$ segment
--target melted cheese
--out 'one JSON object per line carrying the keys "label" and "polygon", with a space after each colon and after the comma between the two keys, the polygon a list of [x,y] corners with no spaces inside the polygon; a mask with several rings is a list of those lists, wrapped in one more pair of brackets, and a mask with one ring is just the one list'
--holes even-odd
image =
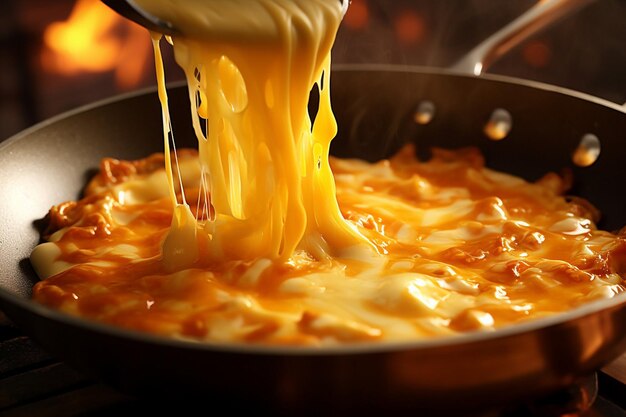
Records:
{"label": "melted cheese", "polygon": [[[34,249],[31,259],[42,281],[33,288],[36,301],[74,314],[133,329],[187,339],[290,344],[323,344],[414,339],[479,329],[487,330],[569,309],[592,299],[624,292],[625,238],[596,230],[589,211],[560,197],[562,182],[554,174],[535,184],[484,168],[479,153],[438,151],[430,162],[418,163],[409,146],[392,159],[372,164],[354,160],[328,160],[329,145],[337,129],[330,102],[330,50],[345,8],[336,0],[135,0],[141,7],[179,28],[181,34],[171,39],[176,59],[186,73],[198,151],[176,151],[170,121],[158,35],[153,36],[163,120],[164,154],[133,162],[105,159],[81,201],[64,203],[51,209],[48,241]],[[306,108],[313,86],[319,88],[319,107],[313,124]]]}
{"label": "melted cheese", "polygon": [[[471,330],[488,330],[568,310],[593,299],[612,297],[625,290],[626,238],[596,229],[587,206],[565,201],[552,175],[534,184],[486,169],[475,153],[439,151],[431,162],[417,162],[410,146],[391,159],[372,164],[361,161],[330,159],[336,179],[338,205],[347,222],[376,247],[382,256],[359,257],[349,253],[331,258],[317,258],[304,248],[296,249],[287,262],[265,257],[249,260],[199,258],[191,266],[168,270],[162,260],[162,241],[171,235],[170,224],[177,214],[167,193],[137,192],[145,187],[168,190],[162,155],[135,162],[104,160],[102,172],[90,184],[82,201],[61,204],[51,210],[51,241],[38,247],[31,257],[44,281],[35,286],[34,299],[71,313],[130,328],[186,339],[281,344],[323,344],[401,340],[448,335]],[[211,217],[198,203],[200,160],[194,152],[179,152],[178,158],[191,219]],[[197,249],[201,254],[208,249],[208,241],[199,239]],[[175,198],[182,200],[180,186],[175,187]],[[193,241],[194,236],[180,236],[183,242]]]}
{"label": "melted cheese", "polygon": [[[375,255],[372,246],[358,231],[343,219],[336,202],[334,181],[328,162],[329,145],[337,130],[330,102],[330,51],[344,11],[339,0],[170,1],[138,1],[139,5],[152,14],[174,24],[183,33],[171,39],[177,61],[186,73],[194,128],[198,141],[201,170],[201,205],[209,206],[214,216],[198,221],[191,219],[190,210],[184,201],[174,201],[178,206],[164,250],[165,261],[172,270],[190,265],[198,258],[253,260],[261,257],[287,261],[297,248],[307,250],[319,259],[349,252],[362,256]],[[166,164],[170,166],[168,135],[170,129],[164,80],[157,36],[155,50],[166,141]],[[320,105],[314,124],[310,120],[307,106],[313,85],[319,86]],[[207,249],[199,254],[195,236],[200,233]],[[172,196],[174,177],[170,169],[168,174]]]}

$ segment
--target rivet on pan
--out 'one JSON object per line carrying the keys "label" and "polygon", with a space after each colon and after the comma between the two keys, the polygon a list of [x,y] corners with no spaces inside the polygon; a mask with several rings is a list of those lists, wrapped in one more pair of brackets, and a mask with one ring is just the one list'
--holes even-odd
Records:
{"label": "rivet on pan", "polygon": [[414,121],[418,124],[425,125],[431,122],[435,115],[436,109],[435,105],[432,101],[425,100],[420,102],[414,115]]}
{"label": "rivet on pan", "polygon": [[511,131],[513,122],[511,114],[507,110],[500,108],[496,108],[492,113],[489,120],[485,126],[484,131],[488,138],[496,141],[504,139],[509,133]]}
{"label": "rivet on pan", "polygon": [[572,159],[575,164],[581,167],[588,167],[594,163],[600,155],[601,147],[599,138],[593,134],[585,134],[582,138],[577,148],[573,154]]}

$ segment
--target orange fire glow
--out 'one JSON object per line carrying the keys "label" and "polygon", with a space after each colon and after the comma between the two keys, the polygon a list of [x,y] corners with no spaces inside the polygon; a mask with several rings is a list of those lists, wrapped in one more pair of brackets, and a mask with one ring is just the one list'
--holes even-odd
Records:
{"label": "orange fire glow", "polygon": [[395,32],[397,40],[403,44],[408,45],[419,44],[423,39],[426,32],[426,25],[422,16],[414,11],[407,9],[398,14],[394,22]]}
{"label": "orange fire glow", "polygon": [[365,29],[369,22],[369,8],[365,0],[352,0],[343,21],[344,25],[354,30],[358,30]]}
{"label": "orange fire glow", "polygon": [[526,44],[522,50],[522,55],[526,63],[535,68],[541,68],[545,67],[549,64],[552,57],[552,52],[550,48],[546,42],[539,40],[535,40]]}
{"label": "orange fire glow", "polygon": [[138,84],[146,71],[146,66],[151,56],[149,36],[146,30],[118,15],[98,0],[78,0],[67,20],[53,23],[48,26],[43,34],[44,46],[42,57],[42,65],[46,70],[69,76],[84,72],[114,72],[118,88],[129,89]]}

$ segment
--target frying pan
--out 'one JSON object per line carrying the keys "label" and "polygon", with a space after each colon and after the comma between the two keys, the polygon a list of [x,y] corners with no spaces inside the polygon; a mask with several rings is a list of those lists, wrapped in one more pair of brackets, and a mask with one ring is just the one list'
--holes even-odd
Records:
{"label": "frying pan", "polygon": [[[219,411],[218,405],[282,414],[318,414],[335,415],[425,411],[445,413],[492,410],[553,392],[602,367],[626,349],[626,294],[588,304],[568,312],[496,330],[435,339],[398,343],[349,345],[322,349],[250,346],[215,343],[201,344],[138,333],[69,316],[30,301],[31,287],[38,280],[27,258],[39,240],[42,218],[51,205],[77,197],[103,156],[134,160],[162,150],[160,109],[155,91],[150,90],[91,105],[39,124],[0,145],[0,306],[9,317],[42,346],[72,366],[123,391],[144,397],[188,402],[196,399]],[[336,66],[333,75],[333,105],[340,129],[331,149],[333,154],[375,160],[391,155],[408,140],[416,143],[420,157],[427,157],[431,146],[447,147],[478,146],[491,167],[535,180],[547,172],[569,167],[574,175],[573,194],[589,199],[603,212],[600,227],[614,231],[626,225],[626,195],[620,188],[626,182],[625,153],[626,112],[618,105],[580,93],[528,81],[488,75],[478,78],[451,71],[409,67],[371,66]],[[185,86],[170,87],[170,108],[178,146],[195,146]],[[598,136],[602,148],[598,159],[591,167],[581,168],[572,164],[572,154],[586,134]],[[484,127],[496,109],[506,110],[512,118],[512,129],[504,140],[494,142],[485,136]],[[428,124],[415,123],[415,109],[428,107],[434,116]],[[493,51],[511,40],[505,30],[488,50]],[[535,22],[522,19],[513,25],[519,33]],[[545,1],[536,7],[565,3]]]}
{"label": "frying pan", "polygon": [[[559,315],[497,330],[444,338],[401,343],[342,346],[322,349],[206,344],[160,338],[71,317],[29,301],[32,285],[38,280],[27,258],[39,239],[39,220],[53,204],[76,197],[100,158],[107,156],[132,159],[161,151],[160,111],[155,91],[146,91],[89,106],[42,123],[0,145],[0,186],[4,197],[0,201],[0,308],[29,335],[55,355],[89,375],[93,375],[129,393],[164,397],[200,396],[208,401],[245,402],[277,412],[323,410],[326,414],[377,410],[478,410],[516,402],[563,387],[603,366],[626,349],[626,294],[593,303]],[[446,72],[403,67],[357,66],[337,68],[333,75],[333,102],[340,129],[331,151],[336,154],[373,160],[390,155],[405,141],[414,140],[421,151],[434,145],[442,147],[479,146],[492,167],[533,179],[550,170],[570,167],[575,174],[575,193],[594,202],[603,214],[601,226],[611,230],[626,225],[626,196],[620,188],[626,181],[624,166],[626,113],[618,106],[593,97],[537,83],[492,76],[478,78]],[[178,146],[193,146],[195,138],[190,128],[186,88],[180,85],[169,90],[172,115]],[[601,141],[602,151],[596,163],[585,169],[572,164],[571,154],[586,133],[594,133]],[[513,127],[507,139],[497,142],[487,139],[482,129],[495,108],[505,109],[512,115]],[[424,99],[434,104],[436,117],[427,126],[414,123],[414,111]]]}

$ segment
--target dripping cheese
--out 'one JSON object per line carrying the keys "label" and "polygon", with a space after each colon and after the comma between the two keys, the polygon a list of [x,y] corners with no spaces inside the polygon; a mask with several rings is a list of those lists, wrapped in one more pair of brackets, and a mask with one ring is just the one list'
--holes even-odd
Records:
{"label": "dripping cheese", "polygon": [[[374,252],[374,248],[353,225],[343,219],[336,202],[333,178],[328,162],[329,145],[337,130],[330,102],[330,51],[344,11],[339,0],[241,0],[181,1],[138,1],[148,12],[182,29],[183,35],[172,39],[176,59],[185,72],[189,89],[193,127],[198,138],[199,159],[201,164],[201,192],[212,209],[214,217],[207,222],[194,221],[184,201],[176,201],[175,220],[164,247],[165,262],[175,269],[192,263],[199,257],[250,260],[262,257],[285,262],[299,249],[305,249],[317,258],[328,258],[343,252]],[[170,128],[163,74],[160,67],[157,72],[164,115],[166,137]],[[319,109],[313,124],[308,113],[309,96],[314,85],[319,89]],[[195,253],[196,243],[184,237],[194,236],[205,241],[206,250],[196,256],[179,257],[177,253]],[[155,45],[157,66],[161,67],[157,35]],[[171,190],[174,175],[170,174]]]}
{"label": "dripping cheese", "polygon": [[[181,33],[169,40],[187,79],[194,131],[198,139],[198,150],[178,150],[173,144],[158,34],[153,36],[160,98],[163,110],[164,153],[136,161],[102,160],[100,172],[90,183],[82,200],[63,203],[50,209],[46,242],[34,249],[31,260],[42,281],[34,287],[34,300],[69,313],[127,328],[188,340],[304,345],[405,340],[492,329],[569,310],[591,300],[612,297],[624,291],[626,260],[625,237],[596,229],[596,211],[588,204],[563,198],[566,182],[552,173],[535,183],[487,169],[478,151],[436,151],[432,160],[420,163],[409,145],[392,158],[375,163],[329,158],[329,145],[337,130],[330,103],[330,50],[344,10],[338,0],[135,0],[150,13],[174,24]],[[313,123],[307,109],[311,88],[319,89],[320,105]]]}

